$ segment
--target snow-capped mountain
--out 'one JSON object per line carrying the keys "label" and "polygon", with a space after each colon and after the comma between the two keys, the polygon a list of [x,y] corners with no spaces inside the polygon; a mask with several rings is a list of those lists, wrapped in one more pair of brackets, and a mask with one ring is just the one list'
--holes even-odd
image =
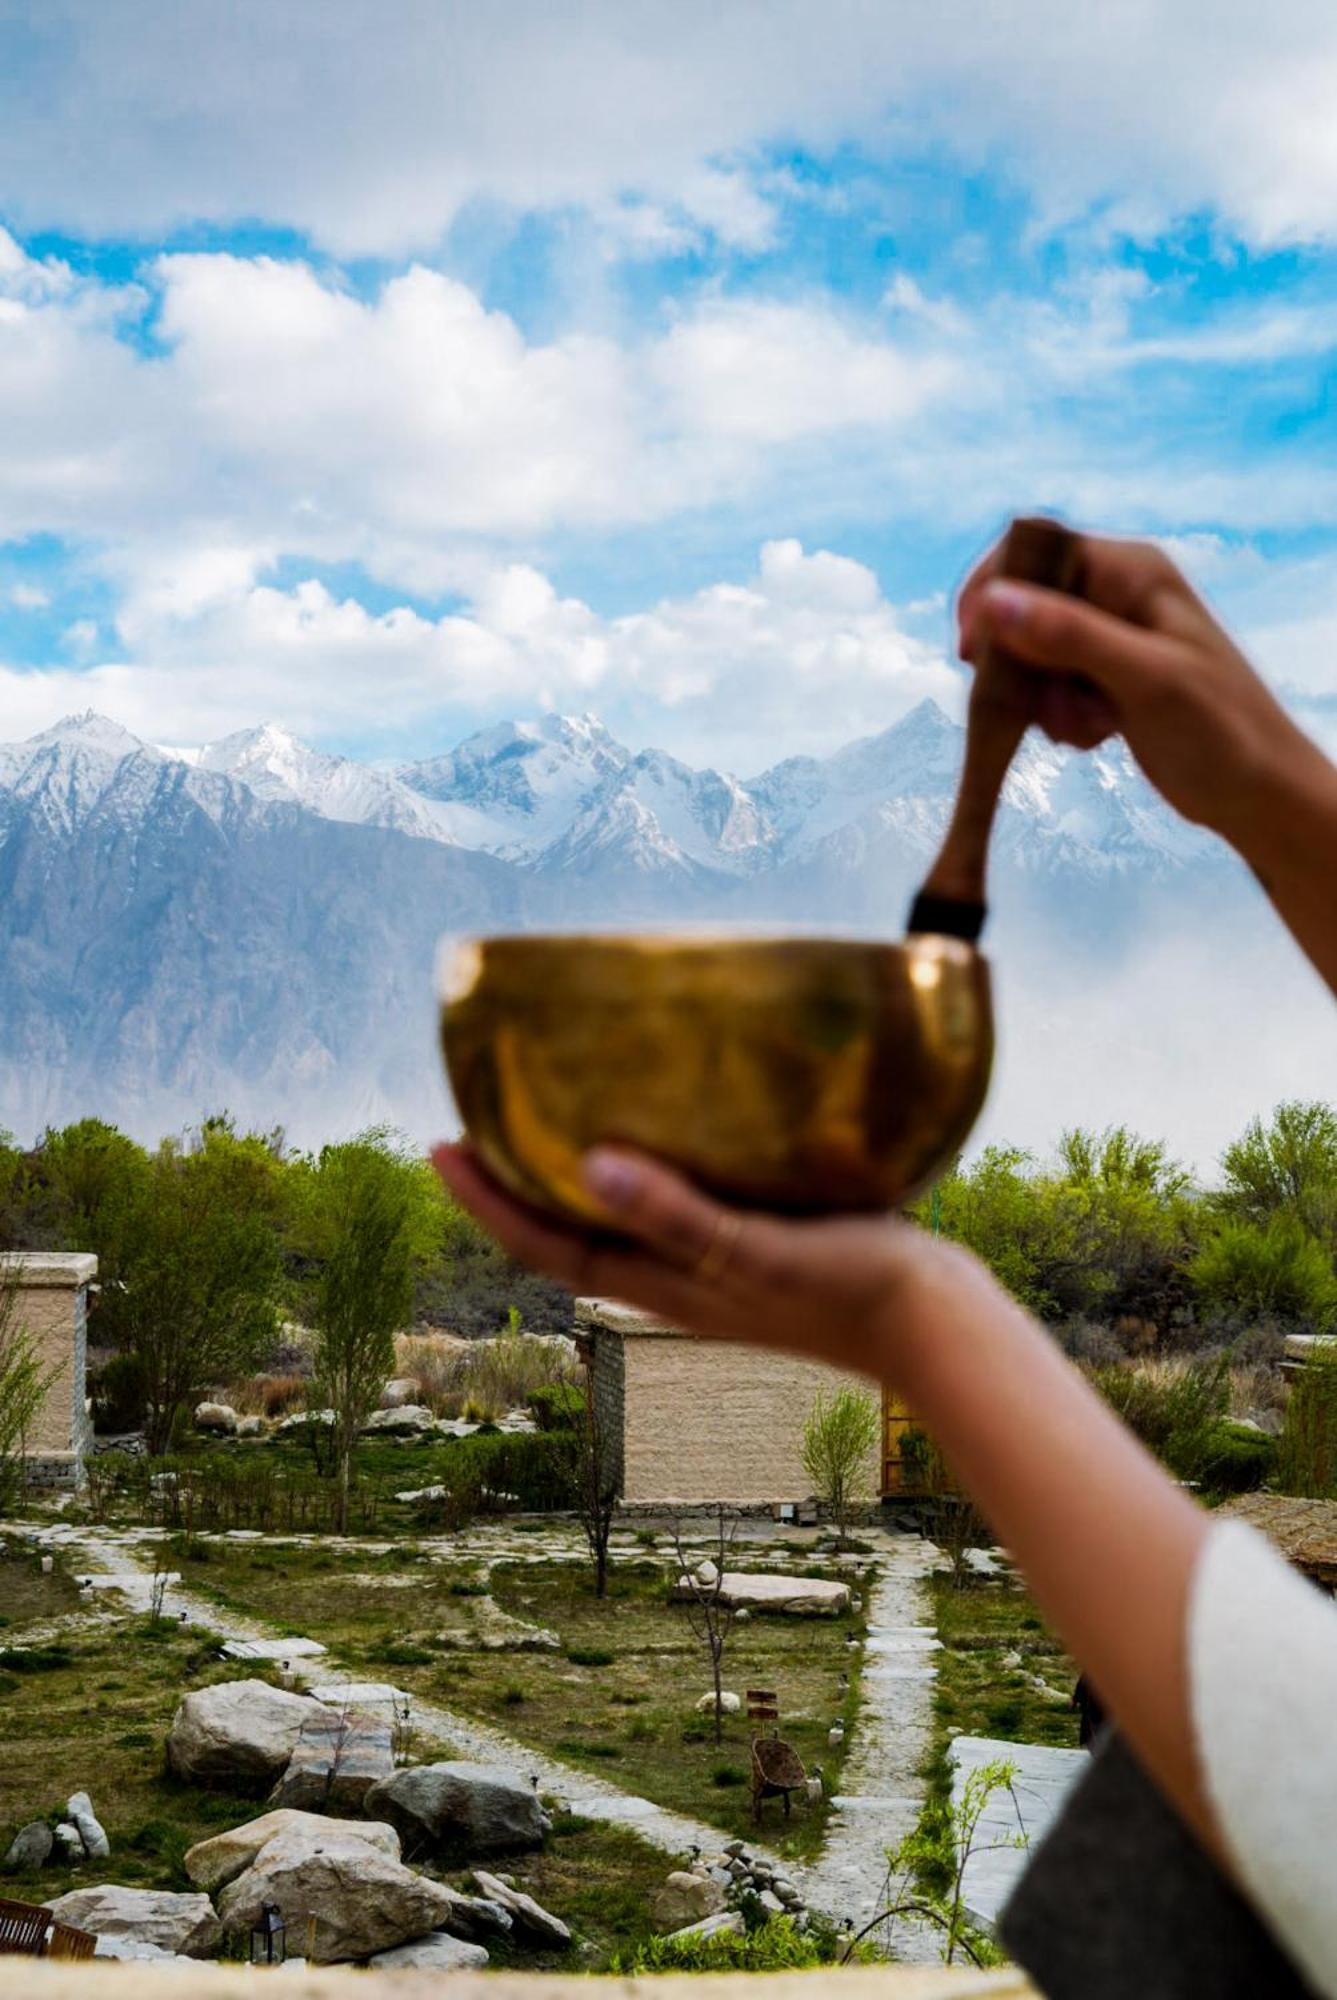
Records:
{"label": "snow-capped mountain", "polygon": [[[0,1124],[30,1134],[44,1122],[98,1111],[149,1137],[219,1106],[311,1139],[387,1118],[424,1137],[448,1116],[433,1050],[431,957],[443,930],[720,919],[900,934],[908,901],[944,828],[961,758],[962,728],[927,702],[888,728],[824,758],[792,758],[747,780],[618,743],[594,716],[497,724],[438,757],[389,772],[310,748],[271,724],[190,751],[150,745],[97,715],[80,715],[0,752]],[[1275,1019],[1279,952],[1258,893],[1215,841],[1171,816],[1117,744],[1081,760],[1032,739],[1016,759],[1000,812],[991,893],[1013,1018],[1046,1028],[1036,1058],[1051,1096],[1056,1046],[1089,1047],[1093,997],[1117,993],[1124,968],[1191,936],[1219,936],[1224,967],[1194,1015],[1193,1033],[1241,977],[1266,968]],[[1110,1019],[1111,1054],[1079,1069],[1078,1096],[1097,1075],[1116,1079],[1137,1007],[1154,1005],[1161,1036],[1179,977],[1162,972]],[[1278,1042],[1286,1089],[1301,1092],[1290,1026]],[[1229,1065],[1242,1093],[1262,1043]],[[1070,1033],[1067,1004],[1087,1022],[1083,1039]]]}

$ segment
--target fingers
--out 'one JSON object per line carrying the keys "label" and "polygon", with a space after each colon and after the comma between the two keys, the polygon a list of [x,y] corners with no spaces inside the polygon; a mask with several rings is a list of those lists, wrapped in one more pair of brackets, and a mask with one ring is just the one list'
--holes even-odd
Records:
{"label": "fingers", "polygon": [[697,1190],[679,1175],[658,1162],[610,1148],[598,1148],[585,1161],[586,1184],[615,1217],[617,1224],[671,1263],[694,1272],[715,1261],[720,1278],[741,1273],[749,1254],[749,1230],[754,1237],[758,1225]]}
{"label": "fingers", "polygon": [[976,613],[976,638],[998,643],[1027,664],[1047,671],[1083,674],[1117,705],[1135,696],[1174,670],[1181,650],[1176,642],[1084,601],[1048,589],[995,578],[981,590]]}
{"label": "fingers", "polygon": [[[720,1330],[722,1300],[715,1288],[706,1286],[677,1260],[666,1262],[659,1252],[602,1242],[580,1230],[552,1224],[499,1187],[467,1145],[444,1145],[435,1149],[431,1158],[444,1183],[509,1253],[527,1266],[540,1269],[575,1293],[614,1298],[663,1316],[674,1323],[713,1331]],[[646,1165],[646,1177],[671,1183],[691,1195],[676,1176]],[[642,1207],[642,1213],[661,1214],[660,1202],[666,1190],[656,1188]],[[677,1247],[689,1239],[671,1223],[663,1224]],[[752,1330],[742,1323],[728,1329],[746,1337]],[[710,1212],[717,1207],[702,1197],[692,1197]],[[629,1188],[635,1174],[627,1174],[621,1183]]]}

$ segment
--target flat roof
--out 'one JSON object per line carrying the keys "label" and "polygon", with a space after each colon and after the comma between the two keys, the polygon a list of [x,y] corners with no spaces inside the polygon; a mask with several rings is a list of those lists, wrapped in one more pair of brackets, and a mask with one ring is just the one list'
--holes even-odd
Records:
{"label": "flat roof", "polygon": [[96,1276],[98,1264],[96,1255],[89,1252],[19,1251],[0,1253],[0,1274],[14,1274],[20,1287],[40,1286],[77,1288],[88,1283]]}
{"label": "flat roof", "polygon": [[622,1338],[696,1338],[691,1332],[657,1315],[640,1310],[611,1299],[587,1297],[576,1299],[574,1305],[575,1323],[579,1331],[613,1333]]}

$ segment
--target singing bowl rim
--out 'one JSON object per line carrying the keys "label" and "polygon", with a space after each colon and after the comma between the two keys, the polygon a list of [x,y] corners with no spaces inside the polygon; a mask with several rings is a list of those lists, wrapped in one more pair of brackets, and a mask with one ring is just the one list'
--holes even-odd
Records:
{"label": "singing bowl rim", "polygon": [[486,933],[470,931],[446,933],[437,946],[435,982],[438,1007],[444,1009],[468,998],[484,968],[485,958],[493,958],[488,971],[495,971],[495,955],[571,957],[574,968],[583,955],[613,954],[648,959],[691,961],[737,955],[774,961],[778,978],[788,974],[787,960],[827,956],[926,963],[945,960],[964,967],[977,966],[989,980],[991,961],[977,946],[954,936],[925,932],[889,940],[839,933],[712,929],[704,927],[690,930],[591,930]]}

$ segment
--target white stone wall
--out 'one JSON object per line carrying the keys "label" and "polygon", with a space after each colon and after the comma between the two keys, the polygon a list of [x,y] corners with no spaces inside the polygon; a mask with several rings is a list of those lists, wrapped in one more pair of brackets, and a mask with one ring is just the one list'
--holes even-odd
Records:
{"label": "white stone wall", "polygon": [[48,1379],[45,1396],[25,1448],[29,1479],[38,1484],[78,1484],[89,1431],[86,1403],[86,1289],[96,1270],[96,1258],[81,1254],[17,1253],[4,1257],[0,1281],[16,1285],[13,1309],[16,1325],[33,1340],[39,1365]]}

